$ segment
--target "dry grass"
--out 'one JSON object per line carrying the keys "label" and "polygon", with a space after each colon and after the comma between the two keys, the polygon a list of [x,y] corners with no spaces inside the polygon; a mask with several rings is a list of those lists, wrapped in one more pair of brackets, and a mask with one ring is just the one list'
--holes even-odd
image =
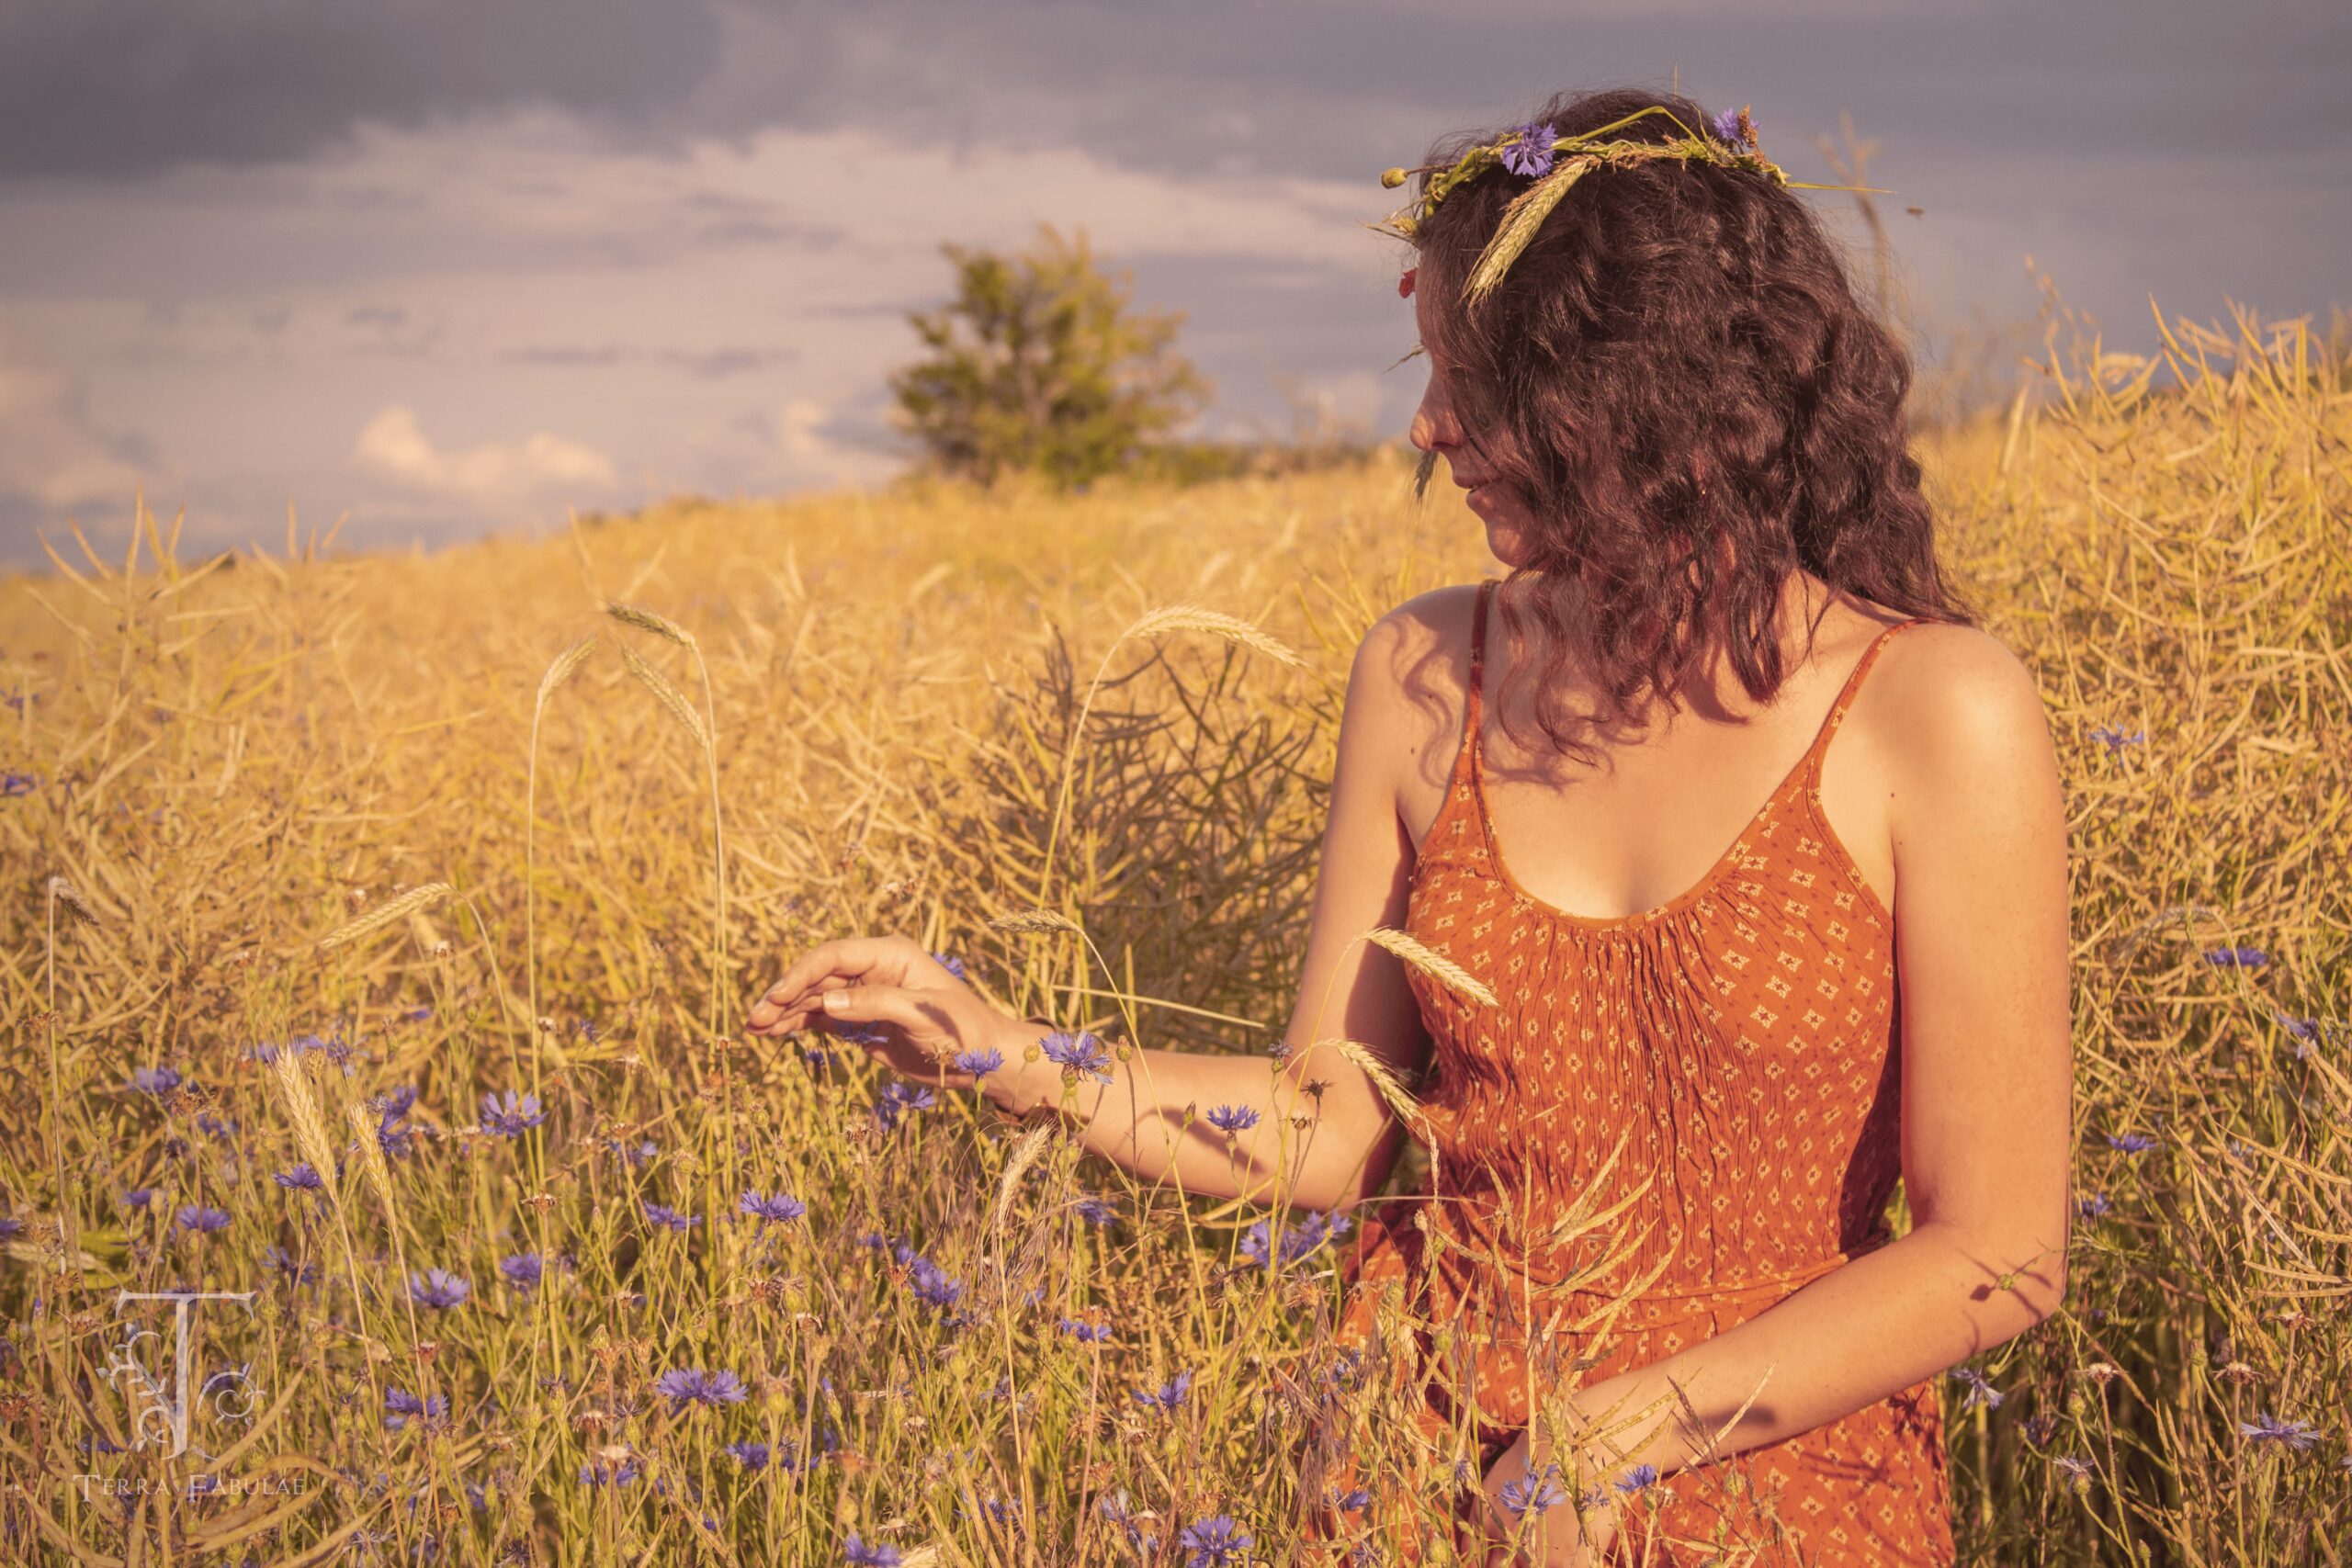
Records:
{"label": "dry grass", "polygon": [[[940,1564],[1133,1561],[1102,1502],[1122,1495],[1159,1540],[1223,1511],[1285,1562],[1340,1438],[1443,1509],[1449,1458],[1408,1450],[1378,1366],[1334,1363],[1329,1247],[1269,1271],[1241,1253],[1259,1212],[1136,1188],[953,1094],[884,1128],[863,1055],[727,1041],[723,1023],[785,956],[831,934],[899,931],[959,957],[993,1001],[1156,1045],[1265,1052],[1293,998],[1349,657],[1370,621],[1414,591],[1486,570],[1473,530],[1387,459],[1366,469],[1069,498],[933,489],[766,506],[679,505],[541,547],[492,542],[432,558],[251,557],[188,568],[146,516],[134,549],[0,585],[7,939],[1,942],[0,1179],[12,1217],[0,1391],[0,1538],[40,1562],[318,1562],[361,1546],[400,1560],[837,1562],[849,1532]],[[1960,429],[1927,451],[1954,559],[2042,683],[2065,767],[2073,828],[2081,1191],[2065,1310],[1982,1360],[1998,1408],[1950,1392],[1959,1522],[1970,1562],[2342,1562],[2352,1215],[2344,989],[2352,743],[2352,411],[2343,349],[2248,323],[2175,335],[2176,391],[2119,357],[2053,357],[2051,407]],[[209,1309],[198,1367],[246,1367],[252,1408],[205,1400],[180,1458],[140,1445],[110,1364],[118,1289],[257,1290],[254,1313]],[[683,1368],[735,1373],[744,1399],[673,1407],[656,1380]],[[413,1263],[469,1280],[463,1303],[435,1310],[403,1288]],[[535,1092],[545,1116],[505,1135],[481,1097]],[[321,1145],[345,1105],[361,1168],[337,1181]],[[760,1224],[739,1211],[742,1192],[794,1194],[806,1214]],[[1133,1398],[1189,1370],[1193,1391],[1170,1416]],[[653,639],[612,660],[588,636],[616,620]],[[313,1194],[272,1180],[302,1158],[336,1184]],[[1613,1190],[1567,1219],[1608,1229]],[[165,1066],[185,1081],[148,1093],[131,1073]],[[700,709],[662,661],[693,660]],[[757,1472],[724,1447],[768,1444]]]}

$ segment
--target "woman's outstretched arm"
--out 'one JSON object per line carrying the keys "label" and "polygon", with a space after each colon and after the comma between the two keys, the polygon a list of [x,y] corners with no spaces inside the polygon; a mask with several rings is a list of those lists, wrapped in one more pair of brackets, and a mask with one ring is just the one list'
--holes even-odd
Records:
{"label": "woman's outstretched arm", "polygon": [[[1313,1210],[1349,1206],[1379,1187],[1392,1166],[1402,1134],[1364,1072],[1319,1041],[1343,1037],[1364,1043],[1405,1078],[1422,1062],[1427,1038],[1400,961],[1360,937],[1373,928],[1403,926],[1414,849],[1397,816],[1397,775],[1410,721],[1400,697],[1404,625],[1401,610],[1375,624],[1358,649],[1351,672],[1300,987],[1285,1032],[1285,1057],[1138,1049],[1078,1071],[1032,1052],[1052,1027],[992,1009],[907,937],[855,938],[820,944],[797,959],[750,1009],[749,1032],[775,1037],[808,1026],[819,1013],[838,1022],[888,1025],[870,1050],[904,1077],[956,1088],[973,1085],[1007,1110],[1066,1107],[1085,1146],[1143,1179],[1209,1196],[1275,1199]],[[952,1066],[958,1055],[995,1053],[1001,1066],[978,1077]],[[1223,1110],[1230,1135],[1208,1120]]]}
{"label": "woman's outstretched arm", "polygon": [[[1912,1226],[1903,1237],[1843,1265],[1757,1315],[1684,1350],[1576,1391],[1573,1405],[1605,1428],[1651,1408],[1598,1452],[1606,1483],[1645,1463],[1663,1478],[1702,1458],[1677,1412],[1687,1396],[1724,1457],[1825,1426],[2012,1337],[2057,1310],[2064,1289],[2068,1239],[2072,1086],[2064,804],[2042,706],[2030,673],[1996,642],[1965,627],[1915,631],[1918,645],[1874,694],[1890,716],[1885,748],[1896,876],[1894,906],[1901,1001],[1902,1161]],[[1524,1438],[1487,1476],[1489,1497],[1525,1471],[1531,1450]],[[1553,1562],[1577,1562],[1575,1519],[1553,1518]],[[1538,1465],[1556,1459],[1539,1434],[1532,1450]]]}

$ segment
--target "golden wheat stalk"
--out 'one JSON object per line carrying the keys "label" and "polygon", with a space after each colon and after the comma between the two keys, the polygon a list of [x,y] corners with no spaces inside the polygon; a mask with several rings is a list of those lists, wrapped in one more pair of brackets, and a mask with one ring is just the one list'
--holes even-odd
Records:
{"label": "golden wheat stalk", "polygon": [[599,639],[597,634],[592,633],[560,651],[544,673],[538,689],[537,701],[542,705],[572,676],[594,649]]}
{"label": "golden wheat stalk", "polygon": [[621,644],[622,660],[629,671],[650,689],[672,715],[695,739],[698,746],[707,751],[708,743],[702,721],[682,693],[659,671],[627,644]]}
{"label": "golden wheat stalk", "polygon": [[1532,241],[1538,229],[1580,176],[1600,161],[1587,155],[1566,159],[1513,200],[1507,209],[1474,267],[1464,289],[1465,302],[1476,305],[1498,284],[1507,271]]}
{"label": "golden wheat stalk", "polygon": [[990,1219],[990,1229],[1001,1227],[1017,1191],[1020,1180],[1042,1155],[1053,1131],[1053,1122],[1041,1121],[1020,1135],[1013,1145],[1001,1175]]}
{"label": "golden wheat stalk", "polygon": [[83,923],[94,927],[101,923],[98,916],[78,889],[61,875],[52,874],[48,881],[48,890],[54,900]]}
{"label": "golden wheat stalk", "polygon": [[334,931],[316,943],[319,950],[328,950],[369,934],[409,915],[429,908],[455,890],[445,881],[420,885],[389,900],[370,912]]}
{"label": "golden wheat stalk", "polygon": [[346,1106],[346,1118],[357,1143],[362,1169],[385,1211],[388,1222],[397,1235],[397,1209],[388,1166],[381,1146],[379,1118],[365,1101],[355,1100]]}
{"label": "golden wheat stalk", "polygon": [[1408,933],[1392,928],[1379,927],[1365,932],[1366,940],[1391,952],[1411,966],[1431,976],[1455,990],[1488,1007],[1498,1005],[1493,991],[1453,961],[1430,949]]}
{"label": "golden wheat stalk", "polygon": [[605,606],[605,613],[622,623],[652,632],[681,646],[693,649],[697,646],[695,638],[684,628],[655,612],[639,606],[609,601]]}
{"label": "golden wheat stalk", "polygon": [[1041,908],[1011,911],[989,917],[987,922],[991,928],[1011,932],[1065,931],[1083,935],[1083,929],[1058,913]]}
{"label": "golden wheat stalk", "polygon": [[288,1044],[279,1048],[272,1064],[275,1082],[287,1116],[293,1128],[299,1148],[323,1182],[332,1199],[339,1199],[334,1150],[323,1115],[319,1107],[301,1054]]}
{"label": "golden wheat stalk", "polygon": [[1423,1110],[1418,1101],[1402,1085],[1386,1064],[1365,1043],[1340,1036],[1316,1042],[1315,1045],[1329,1047],[1363,1072],[1392,1111],[1409,1128],[1419,1129],[1423,1124]]}
{"label": "golden wheat stalk", "polygon": [[1295,668],[1305,668],[1304,657],[1250,622],[1221,613],[1184,604],[1152,609],[1132,625],[1122,637],[1148,637],[1176,631],[1203,631],[1254,649]]}

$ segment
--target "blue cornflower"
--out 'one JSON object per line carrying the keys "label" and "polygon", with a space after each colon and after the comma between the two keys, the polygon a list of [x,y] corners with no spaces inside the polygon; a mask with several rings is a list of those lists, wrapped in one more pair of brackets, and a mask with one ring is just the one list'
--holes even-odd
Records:
{"label": "blue cornflower", "polygon": [[842,1040],[851,1043],[862,1045],[879,1045],[888,1043],[890,1038],[888,1032],[880,1022],[867,1023],[827,1018],[827,1025]]}
{"label": "blue cornflower", "polygon": [[2274,1013],[2274,1020],[2295,1043],[2295,1053],[2298,1059],[2307,1059],[2312,1046],[2320,1043],[2322,1032],[2321,1021],[2316,1018],[2298,1018]]}
{"label": "blue cornflower", "polygon": [[1550,1508],[1566,1500],[1566,1493],[1556,1482],[1557,1466],[1546,1465],[1541,1472],[1527,1472],[1500,1488],[1498,1500],[1515,1517],[1532,1512],[1539,1516]]}
{"label": "blue cornflower", "polygon": [[842,1550],[844,1562],[858,1568],[895,1568],[902,1560],[896,1549],[880,1542],[865,1542],[854,1532],[851,1532],[844,1541]]}
{"label": "blue cornflower", "polygon": [[209,1135],[224,1140],[230,1138],[237,1130],[237,1122],[232,1119],[225,1119],[218,1117],[209,1112],[198,1112],[196,1124],[199,1130]]}
{"label": "blue cornflower", "polygon": [[0,774],[0,797],[18,796],[28,793],[37,786],[38,779],[37,775],[10,771]]}
{"label": "blue cornflower", "polygon": [[461,1304],[470,1294],[469,1282],[438,1268],[429,1268],[422,1277],[412,1273],[410,1280],[411,1294],[418,1303],[437,1310],[450,1310]]}
{"label": "blue cornflower", "polygon": [[431,1394],[422,1397],[397,1387],[386,1389],[384,1399],[385,1409],[384,1427],[395,1430],[401,1429],[412,1419],[421,1419],[426,1422],[437,1421],[446,1417],[448,1409],[446,1395]]}
{"label": "blue cornflower", "polygon": [[1551,144],[1556,138],[1555,129],[1549,124],[1530,123],[1513,127],[1513,139],[1500,152],[1501,161],[1511,173],[1523,176],[1540,176],[1550,173],[1556,154]]}
{"label": "blue cornflower", "polygon": [[1725,109],[1709,118],[1709,128],[1718,139],[1738,145],[1742,141],[1736,110]]}
{"label": "blue cornflower", "polygon": [[582,1466],[577,1477],[582,1485],[594,1487],[626,1486],[640,1479],[642,1470],[635,1461],[628,1461],[613,1466],[600,1461]]}
{"label": "blue cornflower", "polygon": [[958,980],[967,979],[967,966],[961,958],[940,953],[934,953],[930,955]]}
{"label": "blue cornflower", "polygon": [[1230,1135],[1257,1125],[1261,1119],[1260,1112],[1253,1108],[1221,1105],[1211,1110],[1205,1118],[1211,1125]]}
{"label": "blue cornflower", "polygon": [[2104,1216],[2112,1207],[2110,1200],[2103,1193],[2077,1194],[2075,1204],[2077,1215],[2085,1220],[2096,1220]]}
{"label": "blue cornflower", "polygon": [[1099,1501],[1098,1507],[1107,1520],[1121,1527],[1130,1544],[1142,1555],[1148,1556],[1157,1543],[1158,1536],[1145,1529],[1140,1521],[1152,1516],[1146,1510],[1137,1510],[1132,1505],[1125,1489],[1104,1495]]}
{"label": "blue cornflower", "polygon": [[1093,1077],[1104,1083],[1112,1082],[1111,1056],[1101,1042],[1090,1032],[1081,1032],[1074,1036],[1063,1031],[1041,1037],[1040,1043],[1045,1056],[1061,1066],[1070,1074]]}
{"label": "blue cornflower", "polygon": [[2126,735],[2118,727],[2101,726],[2089,730],[2088,738],[2092,742],[2105,746],[2111,755],[2127,746],[2144,743],[2147,732],[2143,729]]}
{"label": "blue cornflower", "polygon": [[130,1077],[130,1086],[136,1090],[158,1098],[165,1097],[186,1081],[177,1070],[167,1066],[138,1068]]}
{"label": "blue cornflower", "polygon": [[261,1259],[265,1267],[285,1276],[290,1285],[299,1285],[315,1282],[319,1275],[318,1265],[301,1261],[295,1255],[277,1246],[272,1245],[264,1249]]}
{"label": "blue cornflower", "polygon": [[180,1229],[203,1233],[217,1232],[226,1228],[231,1222],[231,1217],[226,1212],[217,1208],[195,1204],[180,1207],[175,1217]]}
{"label": "blue cornflower", "polygon": [[1082,1343],[1101,1343],[1112,1337],[1113,1330],[1108,1323],[1094,1323],[1064,1317],[1058,1320],[1058,1329]]}
{"label": "blue cornflower", "polygon": [[154,1190],[151,1188],[134,1188],[122,1193],[121,1201],[126,1207],[144,1211],[149,1208],[154,1196]]}
{"label": "blue cornflower", "polygon": [[[1280,1245],[1280,1263],[1295,1262],[1346,1233],[1353,1222],[1348,1215],[1308,1212],[1298,1224],[1284,1227]],[[1244,1256],[1266,1268],[1273,1268],[1275,1260],[1272,1254],[1272,1221],[1261,1219],[1246,1232],[1238,1248]]]}
{"label": "blue cornflower", "polygon": [[1173,1414],[1187,1396],[1194,1374],[1188,1370],[1180,1372],[1158,1390],[1136,1389],[1133,1394],[1137,1403],[1156,1407],[1164,1414]]}
{"label": "blue cornflower", "polygon": [[1370,1492],[1358,1487],[1343,1495],[1333,1495],[1332,1501],[1334,1507],[1343,1512],[1360,1512],[1368,1508],[1374,1500]]}
{"label": "blue cornflower", "polygon": [[2320,1434],[2309,1423],[2280,1418],[2259,1410],[2254,1422],[2239,1422],[2238,1428],[2240,1434],[2255,1441],[2282,1443],[2297,1453],[2306,1451],[2320,1442]]}
{"label": "blue cornflower", "polygon": [[770,1196],[748,1189],[739,1201],[739,1211],[760,1221],[763,1229],[766,1224],[789,1222],[806,1214],[806,1204],[788,1193],[779,1190]]}
{"label": "blue cornflower", "polygon": [[1628,1494],[1638,1493],[1656,1483],[1658,1479],[1658,1472],[1655,1464],[1642,1463],[1632,1468],[1624,1478],[1614,1483],[1618,1491]]}
{"label": "blue cornflower", "polygon": [[957,1053],[953,1061],[953,1066],[958,1070],[971,1075],[977,1078],[982,1077],[1001,1068],[1003,1062],[1002,1051],[993,1047],[980,1050],[968,1050]]}
{"label": "blue cornflower", "polygon": [[1099,1196],[1088,1195],[1072,1201],[1071,1210],[1080,1218],[1097,1226],[1107,1226],[1117,1220],[1117,1211],[1114,1203]]}
{"label": "blue cornflower", "polygon": [[1019,1503],[1015,1500],[991,1498],[979,1501],[978,1512],[990,1522],[1000,1524],[1012,1524],[1019,1517]]}
{"label": "blue cornflower", "polygon": [[738,1440],[727,1444],[722,1450],[734,1459],[742,1470],[756,1473],[765,1469],[771,1461],[772,1450],[768,1444],[752,1440]]}
{"label": "blue cornflower", "polygon": [[407,1159],[413,1152],[414,1129],[405,1124],[405,1119],[418,1098],[414,1086],[401,1086],[377,1097],[371,1103],[379,1117],[378,1138],[382,1152],[389,1157]]}
{"label": "blue cornflower", "polygon": [[933,1108],[936,1102],[933,1091],[927,1087],[910,1085],[895,1078],[884,1086],[872,1110],[886,1131],[894,1129],[902,1114]]}
{"label": "blue cornflower", "polygon": [[306,1161],[299,1163],[289,1170],[274,1173],[273,1179],[283,1188],[291,1190],[303,1190],[315,1191],[322,1190],[323,1182],[321,1173]]}
{"label": "blue cornflower", "polygon": [[1193,1523],[1182,1532],[1178,1544],[1188,1552],[1188,1568],[1226,1568],[1226,1564],[1245,1562],[1252,1540],[1229,1516],[1221,1514]]}
{"label": "blue cornflower", "polygon": [[944,1312],[956,1302],[963,1293],[964,1286],[922,1256],[913,1256],[908,1261],[910,1289],[918,1298]]}
{"label": "blue cornflower", "polygon": [[2207,951],[2203,955],[2206,962],[2217,967],[2233,968],[2257,969],[2267,966],[2269,958],[2262,950],[2249,946],[2232,946]]}
{"label": "blue cornflower", "polygon": [[655,1391],[673,1400],[673,1413],[684,1409],[689,1404],[716,1405],[722,1403],[741,1403],[748,1397],[748,1390],[732,1371],[707,1372],[699,1369],[679,1369],[663,1373],[654,1383]]}
{"label": "blue cornflower", "polygon": [[2105,1140],[2109,1146],[2126,1154],[2137,1155],[2155,1146],[2156,1140],[2152,1136],[2136,1133],[2127,1133],[2120,1135],[2107,1134]]}
{"label": "blue cornflower", "polygon": [[546,1114],[537,1098],[530,1095],[517,1096],[514,1090],[507,1089],[502,1098],[485,1093],[481,1100],[481,1122],[484,1132],[509,1138],[520,1138],[526,1130],[544,1123]]}
{"label": "blue cornflower", "polygon": [[1982,1405],[1987,1408],[1997,1408],[2006,1397],[2004,1393],[1993,1387],[1978,1369],[1962,1366],[1952,1370],[1951,1375],[1964,1384],[1967,1390],[1961,1407],[1963,1411]]}
{"label": "blue cornflower", "polygon": [[682,1233],[688,1232],[700,1222],[700,1216],[691,1216],[667,1205],[649,1201],[641,1201],[641,1206],[645,1218],[655,1225]]}
{"label": "blue cornflower", "polygon": [[405,1010],[401,1016],[404,1021],[414,1022],[424,1021],[432,1016],[433,1009],[428,1005],[423,1005]]}
{"label": "blue cornflower", "polygon": [[605,1146],[631,1166],[640,1166],[651,1160],[659,1152],[658,1142],[650,1137],[634,1145],[625,1144],[616,1139],[606,1139]]}
{"label": "blue cornflower", "polygon": [[499,1272],[514,1289],[526,1292],[535,1290],[542,1280],[544,1273],[544,1259],[537,1253],[521,1253],[502,1258],[498,1265]]}

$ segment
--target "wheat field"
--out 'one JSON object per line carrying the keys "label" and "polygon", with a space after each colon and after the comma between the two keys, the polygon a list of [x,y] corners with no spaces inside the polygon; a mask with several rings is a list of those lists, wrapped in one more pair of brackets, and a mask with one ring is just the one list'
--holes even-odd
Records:
{"label": "wheat field", "polygon": [[[289,520],[284,546],[197,560],[149,511],[103,551],[64,536],[53,572],[0,582],[0,849],[7,876],[0,1079],[0,1556],[36,1563],[639,1562],[981,1564],[1386,1561],[1448,1507],[1451,1468],[1399,1446],[1380,1383],[1332,1353],[1340,1223],[1269,1247],[1269,1212],[1141,1185],[961,1092],[910,1093],[842,1041],[750,1042],[746,1002],[793,953],[834,934],[906,932],[1002,1008],[1137,1044],[1266,1054],[1290,1010],[1350,656],[1369,623],[1411,593],[1493,570],[1472,524],[1390,451],[1362,466],[1172,490],[1105,483],[1080,496],[920,485],[767,504],[690,502],[433,555],[347,555]],[[2239,315],[2225,326],[2171,322],[2157,360],[2052,348],[2030,400],[1921,445],[1961,583],[2039,675],[2066,777],[2072,837],[2077,1215],[2064,1310],[1944,1381],[1959,1531],[1967,1562],[2342,1563],[2352,1551],[2352,1088],[2345,971],[2352,947],[2352,360],[2340,341]],[[1303,1537],[1340,1450],[1405,1477],[1422,1511],[1346,1508],[1336,1542]],[[1770,1542],[1724,1540],[1715,1562],[1772,1562]]]}

